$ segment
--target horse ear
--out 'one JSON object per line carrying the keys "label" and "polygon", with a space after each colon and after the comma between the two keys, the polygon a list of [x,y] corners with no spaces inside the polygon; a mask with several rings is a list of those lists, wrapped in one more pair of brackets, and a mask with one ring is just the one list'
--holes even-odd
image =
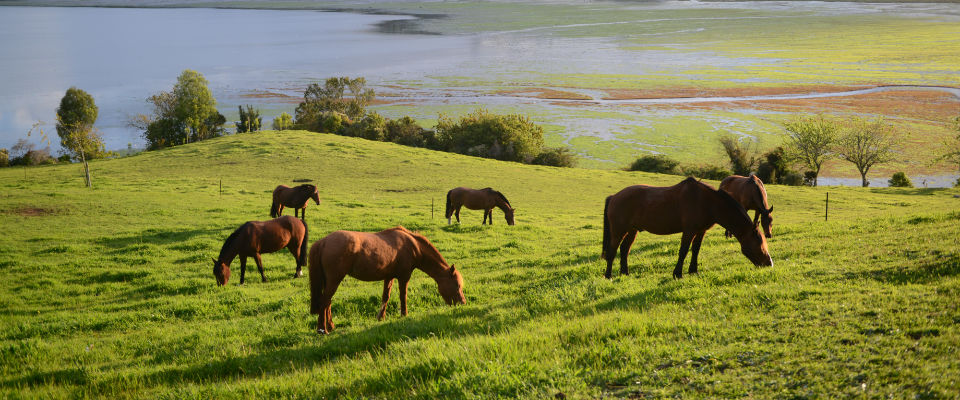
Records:
{"label": "horse ear", "polygon": [[217,264],[218,262],[218,260],[213,258],[212,257],[212,262],[213,260],[214,264]]}
{"label": "horse ear", "polygon": [[450,269],[451,271],[451,275],[455,274],[456,273],[456,269],[454,264],[452,264]]}
{"label": "horse ear", "polygon": [[767,212],[768,214],[773,212],[773,207],[771,206]]}

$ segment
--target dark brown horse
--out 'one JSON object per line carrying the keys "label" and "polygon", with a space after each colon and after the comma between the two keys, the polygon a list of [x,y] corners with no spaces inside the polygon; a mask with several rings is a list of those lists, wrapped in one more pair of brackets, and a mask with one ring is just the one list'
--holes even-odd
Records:
{"label": "dark brown horse", "polygon": [[234,258],[240,257],[241,266],[240,285],[244,284],[247,257],[253,257],[256,263],[263,282],[267,282],[260,254],[275,252],[287,247],[296,260],[297,266],[294,278],[302,276],[302,266],[306,265],[308,236],[308,230],[305,222],[289,215],[267,221],[251,221],[247,222],[233,232],[226,240],[222,248],[218,259],[214,259],[214,265],[213,272],[219,286],[227,284],[230,276],[230,265]]}
{"label": "dark brown horse", "polygon": [[276,218],[282,215],[283,207],[290,207],[295,209],[295,217],[298,216],[298,211],[302,209],[301,218],[305,218],[305,210],[309,199],[313,199],[318,206],[320,202],[316,185],[304,184],[293,188],[283,185],[277,186],[273,192],[273,199],[270,212],[272,218]]}
{"label": "dark brown horse", "polygon": [[697,273],[697,259],[701,243],[707,230],[718,223],[736,236],[741,245],[741,252],[756,265],[772,266],[772,260],[768,252],[766,241],[751,221],[745,210],[726,192],[717,190],[692,178],[688,178],[676,185],[668,187],[654,187],[643,185],[630,186],[613,195],[607,197],[604,210],[603,256],[607,262],[605,277],[610,278],[618,247],[620,251],[620,274],[628,274],[627,261],[630,248],[638,232],[642,230],[655,234],[664,235],[682,232],[679,258],[673,273],[675,278],[681,278],[684,259],[692,243],[692,256],[688,273]]}
{"label": "dark brown horse", "polygon": [[334,328],[331,312],[331,300],[342,280],[348,275],[363,281],[384,281],[382,303],[377,319],[384,319],[393,280],[397,279],[399,283],[401,314],[407,316],[407,286],[414,268],[424,271],[437,282],[440,294],[448,305],[465,304],[462,277],[453,265],[449,266],[437,249],[423,236],[399,226],[377,233],[369,233],[346,231],[336,231],[313,244],[309,254],[309,274],[311,293],[311,313],[318,314],[317,333],[330,333]]}
{"label": "dark brown horse", "polygon": [[[747,177],[736,175],[729,176],[721,181],[719,189],[726,191],[728,193],[743,206],[745,210],[756,210],[753,221],[754,225],[758,225],[758,220],[763,229],[766,238],[772,238],[772,233],[771,228],[773,219],[771,214],[773,211],[773,207],[769,205],[766,192],[763,183],[755,174],[752,173]],[[732,235],[727,231],[727,238]]]}
{"label": "dark brown horse", "polygon": [[459,187],[448,191],[446,203],[445,215],[450,225],[452,215],[456,215],[458,223],[460,222],[460,209],[463,205],[469,209],[478,210],[484,210],[483,225],[487,222],[488,218],[492,226],[492,209],[496,207],[500,208],[504,213],[508,225],[514,225],[514,210],[507,199],[503,194],[488,187],[483,189],[477,190],[464,187]]}

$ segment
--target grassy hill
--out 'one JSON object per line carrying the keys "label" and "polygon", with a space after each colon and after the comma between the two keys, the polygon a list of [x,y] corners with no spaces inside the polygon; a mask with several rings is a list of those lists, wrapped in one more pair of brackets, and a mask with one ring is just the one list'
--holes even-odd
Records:
{"label": "grassy hill", "polygon": [[[600,252],[602,199],[629,184],[676,184],[680,177],[631,172],[549,168],[494,161],[343,137],[302,132],[267,132],[230,137],[91,164],[95,188],[84,189],[79,165],[0,169],[0,397],[210,398],[215,397],[397,398],[598,397],[960,397],[960,308],[960,201],[957,189],[768,188],[774,209],[773,268],[754,268],[739,252],[739,246],[715,227],[704,242],[699,275],[671,279],[680,237],[639,234],[631,259],[632,275],[604,280]],[[376,231],[400,224],[423,233],[464,273],[468,303],[459,307],[445,307],[432,280],[418,271],[411,280],[408,317],[400,318],[396,296],[391,300],[386,321],[375,321],[382,285],[346,279],[334,298],[333,315],[338,330],[325,337],[313,333],[317,317],[309,314],[307,279],[293,279],[294,263],[288,252],[264,256],[267,284],[253,278],[244,286],[216,287],[210,265],[226,236],[244,221],[268,219],[272,187],[307,178],[318,183],[322,203],[306,212],[312,242],[337,229]],[[463,211],[463,225],[445,225],[443,206],[445,191],[459,185],[501,189],[517,209],[517,226],[507,226],[497,209],[492,227],[480,225],[481,211]],[[823,199],[830,192],[830,221],[823,221]]]}

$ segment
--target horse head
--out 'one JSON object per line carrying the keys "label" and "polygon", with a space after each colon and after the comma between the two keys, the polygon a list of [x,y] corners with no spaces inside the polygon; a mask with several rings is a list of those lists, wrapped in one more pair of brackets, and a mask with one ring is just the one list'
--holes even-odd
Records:
{"label": "horse head", "polygon": [[315,191],[311,194],[310,198],[314,200],[317,205],[321,204],[320,203],[319,195],[317,190],[313,190]]}
{"label": "horse head", "polygon": [[215,277],[217,281],[218,286],[226,285],[230,277],[231,272],[229,266],[225,263],[215,259],[213,259],[214,266],[213,271]]}
{"label": "horse head", "polygon": [[438,289],[445,302],[449,305],[465,304],[466,302],[463,292],[463,279],[460,273],[455,269],[455,265],[451,265],[450,269],[441,273],[444,275],[437,279]]}
{"label": "horse head", "polygon": [[741,252],[752,262],[757,266],[772,266],[773,262],[768,250],[767,243],[764,237],[756,226],[751,224],[746,228],[734,236],[736,236],[741,245]]}
{"label": "horse head", "polygon": [[771,214],[773,211],[773,206],[768,209],[761,212],[760,223],[762,227],[766,238],[772,238],[772,228],[773,218]]}
{"label": "horse head", "polygon": [[508,225],[515,225],[514,215],[515,213],[515,209],[508,206],[503,210],[506,221]]}

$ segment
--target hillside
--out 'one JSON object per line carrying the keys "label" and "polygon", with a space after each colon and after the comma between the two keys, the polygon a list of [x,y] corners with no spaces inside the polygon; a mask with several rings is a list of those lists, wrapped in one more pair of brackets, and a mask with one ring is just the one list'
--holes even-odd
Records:
{"label": "hillside", "polygon": [[[960,284],[960,191],[953,189],[893,189],[768,187],[776,221],[770,245],[774,268],[754,268],[716,226],[704,242],[699,275],[671,279],[680,237],[639,234],[630,259],[632,275],[604,280],[600,251],[603,198],[630,184],[672,185],[681,177],[633,172],[551,168],[508,163],[311,132],[265,132],[233,136],[91,164],[94,189],[83,189],[79,165],[0,169],[0,393],[0,397],[210,398],[215,397],[438,398],[553,397],[562,392],[567,398],[632,397],[958,397],[960,364],[957,360]],[[401,318],[395,294],[384,322],[375,321],[382,285],[346,279],[332,300],[336,332],[325,337],[313,333],[317,317],[309,314],[307,279],[293,279],[294,262],[288,252],[263,256],[268,281],[216,287],[210,267],[225,237],[244,221],[268,219],[272,188],[308,178],[319,186],[322,203],[307,210],[311,242],[336,229],[376,231],[400,224],[425,234],[465,276],[466,306],[445,307],[432,280],[416,271],[410,284],[409,316]],[[442,205],[447,190],[460,185],[502,190],[517,210],[517,226],[507,226],[499,210],[494,211],[494,226],[480,226],[481,211],[463,210],[461,225],[446,226]],[[830,220],[822,220],[825,193],[830,192]]]}

